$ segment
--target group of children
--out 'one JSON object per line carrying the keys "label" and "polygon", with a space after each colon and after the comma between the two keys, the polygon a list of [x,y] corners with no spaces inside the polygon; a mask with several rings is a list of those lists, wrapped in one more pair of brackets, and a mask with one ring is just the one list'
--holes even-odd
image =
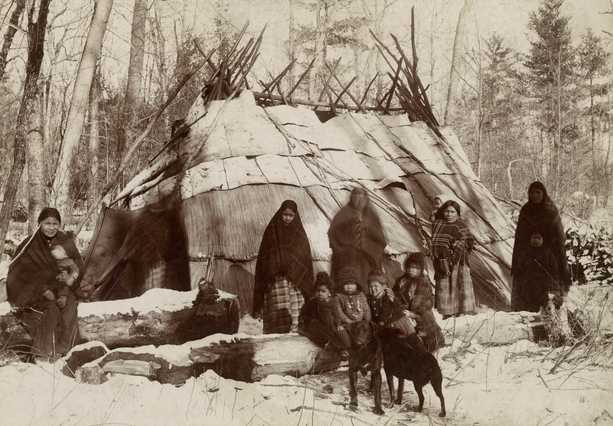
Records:
{"label": "group of children", "polygon": [[433,302],[432,285],[425,272],[425,259],[421,253],[412,253],[405,261],[405,274],[396,283],[392,290],[384,274],[371,273],[368,278],[369,296],[363,293],[358,283],[357,271],[347,268],[340,271],[337,280],[338,292],[333,295],[333,285],[327,273],[323,272],[318,273],[315,285],[315,295],[302,307],[299,323],[299,331],[316,343],[323,346],[327,344],[339,350],[342,358],[348,358],[350,348],[362,346],[368,342],[357,341],[354,331],[360,323],[371,321],[380,327],[396,329],[405,339],[406,343],[416,350],[434,352],[445,343],[440,327],[436,323],[432,310]]}

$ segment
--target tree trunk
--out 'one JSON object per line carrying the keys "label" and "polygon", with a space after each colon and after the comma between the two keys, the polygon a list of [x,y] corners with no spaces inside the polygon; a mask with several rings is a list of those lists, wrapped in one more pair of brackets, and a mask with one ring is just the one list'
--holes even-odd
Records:
{"label": "tree trunk", "polygon": [[[63,140],[53,186],[54,205],[63,213],[70,211],[69,206],[70,200],[69,194],[70,176],[69,169],[81,137],[89,102],[89,96],[98,58],[101,48],[108,20],[114,0],[98,0],[95,6],[93,15],[74,85],[71,103],[69,109],[65,134]],[[70,218],[65,217],[66,221]]]}
{"label": "tree trunk", "polygon": [[28,127],[28,118],[35,114],[37,107],[38,79],[44,53],[44,44],[50,0],[41,0],[38,4],[38,16],[34,18],[34,13],[37,3],[33,4],[29,12],[28,21],[28,58],[26,66],[26,75],[20,108],[17,114],[13,154],[13,162],[6,183],[4,195],[4,201],[0,210],[0,254],[4,249],[4,243],[17,193],[17,189],[21,180],[26,158],[26,142]]}
{"label": "tree trunk", "polygon": [[[288,51],[289,61],[292,62],[296,58],[295,45],[295,15],[294,17],[295,0],[288,0],[289,11],[288,40]],[[288,71],[288,80],[290,89],[294,86],[295,82],[295,75],[294,66]]]}
{"label": "tree trunk", "polygon": [[46,205],[45,164],[43,127],[43,118],[42,103],[40,99],[36,99],[34,103],[38,108],[34,109],[27,119],[26,156],[27,163],[28,189],[28,233],[31,234],[34,230],[36,226],[39,213]]}
{"label": "tree trunk", "polygon": [[144,80],[143,72],[144,56],[145,34],[147,15],[147,4],[146,0],[135,0],[134,5],[133,16],[131,28],[130,55],[126,92],[123,109],[123,116],[124,124],[121,128],[118,148],[117,153],[117,158],[122,158],[128,142],[133,139],[133,128],[136,115],[135,113],[139,110],[141,85]]}
{"label": "tree trunk", "polygon": [[463,55],[463,40],[467,14],[469,7],[470,0],[465,0],[459,14],[454,39],[449,77],[449,81],[446,100],[443,122],[443,126],[447,124],[457,84],[460,61]]}
{"label": "tree trunk", "polygon": [[1,51],[0,52],[0,80],[3,79],[6,68],[8,55],[10,49],[19,24],[20,19],[23,12],[25,8],[26,0],[16,0],[15,8],[12,13],[6,33],[5,33]]}
{"label": "tree trunk", "polygon": [[560,168],[561,167],[560,156],[562,141],[562,114],[561,107],[562,97],[561,90],[562,92],[561,81],[561,51],[558,52],[557,88],[557,124],[554,148],[555,148],[554,155],[555,178],[554,191],[554,198],[560,198],[560,181],[561,177]]}
{"label": "tree trunk", "polygon": [[88,204],[90,205],[98,199],[99,193],[99,129],[99,108],[98,104],[99,100],[99,86],[96,78],[92,85],[90,97],[89,114],[89,147],[90,169],[90,182],[88,194]]}

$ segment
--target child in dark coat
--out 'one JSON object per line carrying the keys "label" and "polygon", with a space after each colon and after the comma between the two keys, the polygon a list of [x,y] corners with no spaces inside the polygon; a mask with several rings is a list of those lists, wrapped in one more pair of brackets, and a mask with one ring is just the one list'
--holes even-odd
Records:
{"label": "child in dark coat", "polygon": [[331,280],[326,272],[318,272],[315,284],[315,295],[309,300],[305,304],[302,308],[299,319],[299,332],[320,346],[325,346],[329,341],[332,345],[337,343],[336,334],[337,327],[334,309],[334,304],[331,292]]}
{"label": "child in dark coat", "polygon": [[338,325],[337,329],[341,342],[345,348],[349,348],[353,345],[359,346],[367,342],[358,342],[354,341],[352,331],[354,326],[363,321],[369,322],[371,319],[371,313],[367,298],[361,289],[358,283],[359,279],[358,271],[348,267],[341,270],[338,274],[338,283],[341,289],[334,298],[335,316]]}
{"label": "child in dark coat", "polygon": [[532,232],[530,239],[530,245],[520,260],[518,279],[519,285],[517,290],[518,306],[518,310],[523,310],[537,312],[543,307],[547,306],[549,300],[553,300],[555,307],[560,308],[562,301],[562,290],[560,286],[560,275],[558,269],[558,263],[550,249],[543,245],[543,236],[537,232]]}
{"label": "child in dark coat", "polygon": [[424,342],[425,346],[429,352],[433,352],[444,345],[444,336],[439,326],[436,322],[432,309],[434,304],[434,298],[432,290],[432,284],[425,272],[425,256],[421,253],[417,252],[409,255],[404,263],[405,274],[398,279],[393,289],[395,295],[405,314],[410,318],[416,321],[416,329],[418,334]]}
{"label": "child in dark coat", "polygon": [[416,330],[397,298],[388,286],[387,279],[384,275],[376,273],[371,273],[368,278],[370,294],[369,299],[369,303],[372,314],[372,321],[381,327],[396,329],[411,347],[421,352],[426,352],[426,348],[417,335]]}

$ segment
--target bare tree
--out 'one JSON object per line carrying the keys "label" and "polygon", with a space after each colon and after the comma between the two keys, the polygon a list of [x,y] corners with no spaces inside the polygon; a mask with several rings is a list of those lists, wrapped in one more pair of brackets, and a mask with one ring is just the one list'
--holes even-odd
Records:
{"label": "bare tree", "polygon": [[118,153],[118,158],[121,158],[129,140],[133,139],[133,129],[136,113],[139,109],[139,94],[142,86],[143,76],[143,70],[145,51],[145,30],[148,12],[146,0],[135,0],[131,27],[130,50],[130,54],[126,92],[123,108],[123,117],[125,125],[121,129],[119,140]]}
{"label": "bare tree", "polygon": [[449,76],[449,80],[443,122],[443,124],[446,124],[448,119],[454,95],[459,78],[458,73],[459,63],[462,58],[464,50],[463,45],[463,40],[467,24],[468,11],[469,11],[471,4],[471,0],[465,0],[459,14],[454,39],[451,62]]}
{"label": "bare tree", "polygon": [[67,121],[66,131],[64,136],[53,186],[54,205],[66,216],[65,212],[70,211],[69,194],[70,175],[68,171],[80,140],[89,103],[88,101],[97,62],[111,9],[113,4],[113,0],[98,0],[95,6],[91,23],[75,81]]}
{"label": "bare tree", "polygon": [[5,33],[1,51],[0,52],[0,79],[3,78],[8,60],[8,54],[19,25],[19,22],[25,8],[26,0],[17,0],[15,3],[15,8],[12,13],[6,33]]}
{"label": "bare tree", "polygon": [[90,182],[88,195],[89,205],[90,205],[97,200],[99,192],[99,184],[98,186],[99,175],[98,171],[99,167],[99,156],[98,156],[100,136],[99,135],[99,94],[100,94],[98,78],[95,77],[91,88],[89,110],[89,147],[90,169]]}
{"label": "bare tree", "polygon": [[[4,248],[4,243],[17,193],[17,189],[21,179],[26,159],[26,139],[29,128],[29,118],[36,114],[37,102],[37,97],[39,89],[38,81],[44,52],[44,44],[50,0],[33,1],[28,14],[28,58],[26,66],[26,75],[20,108],[17,116],[13,155],[13,160],[5,188],[4,197],[4,202],[0,211],[0,254]],[[39,11],[36,15],[35,10]]]}

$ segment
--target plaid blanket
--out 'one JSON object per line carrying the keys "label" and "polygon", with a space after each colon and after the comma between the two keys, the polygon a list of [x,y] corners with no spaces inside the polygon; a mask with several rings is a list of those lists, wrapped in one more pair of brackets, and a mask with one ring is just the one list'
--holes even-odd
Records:
{"label": "plaid blanket", "polygon": [[287,333],[291,331],[297,331],[298,327],[300,311],[305,301],[301,292],[293,286],[290,282],[284,280],[282,281],[277,281],[270,285],[269,290],[265,295],[264,299],[263,320],[263,331],[265,334],[278,333]]}
{"label": "plaid blanket", "polygon": [[468,264],[462,259],[452,266],[451,272],[448,276],[436,278],[435,305],[441,315],[451,315],[469,313],[473,313],[476,309],[476,302],[473,285]]}

